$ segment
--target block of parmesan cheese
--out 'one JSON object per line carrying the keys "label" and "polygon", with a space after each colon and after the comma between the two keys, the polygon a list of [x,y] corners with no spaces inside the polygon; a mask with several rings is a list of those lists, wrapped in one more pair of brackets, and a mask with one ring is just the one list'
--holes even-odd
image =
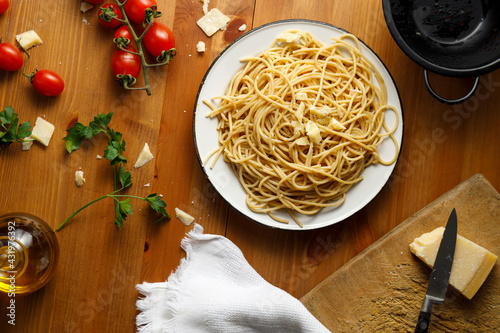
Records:
{"label": "block of parmesan cheese", "polygon": [[79,170],[78,169],[75,173],[75,182],[78,187],[82,187],[85,182],[84,174],[83,171]]}
{"label": "block of parmesan cheese", "polygon": [[176,216],[181,222],[187,226],[194,222],[195,218],[178,208],[176,206],[175,210]]}
{"label": "block of parmesan cheese", "polygon": [[216,8],[214,8],[205,15],[197,21],[197,25],[203,30],[208,37],[212,36],[217,31],[224,28],[231,19],[225,15]]}
{"label": "block of parmesan cheese", "polygon": [[32,47],[35,46],[41,45],[43,43],[41,39],[38,35],[34,30],[30,30],[17,35],[15,37],[19,44],[26,50],[27,50]]}
{"label": "block of parmesan cheese", "polygon": [[[491,271],[498,257],[490,251],[457,234],[457,239],[453,263],[450,277],[449,284],[470,300],[475,295]],[[433,267],[437,253],[444,231],[444,227],[440,227],[415,239],[410,245],[410,251],[429,266]]]}
{"label": "block of parmesan cheese", "polygon": [[141,167],[148,162],[154,157],[151,152],[147,143],[146,142],[136,161],[134,168],[138,168]]}
{"label": "block of parmesan cheese", "polygon": [[53,124],[52,124],[40,117],[39,116],[36,120],[35,125],[33,128],[32,132],[31,137],[40,142],[46,146],[48,146],[51,138],[53,134],[55,128]]}

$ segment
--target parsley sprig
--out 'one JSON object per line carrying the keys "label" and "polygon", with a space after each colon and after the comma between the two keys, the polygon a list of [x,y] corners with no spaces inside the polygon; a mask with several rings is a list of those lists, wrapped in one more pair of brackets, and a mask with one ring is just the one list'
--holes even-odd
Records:
{"label": "parsley sprig", "polygon": [[[132,206],[129,199],[138,199],[147,202],[153,210],[160,214],[161,218],[155,222],[158,222],[165,218],[171,218],[165,209],[166,203],[155,192],[144,198],[140,196],[117,194],[132,185],[132,177],[129,171],[126,170],[125,165],[127,161],[123,154],[126,144],[121,133],[113,130],[109,126],[113,113],[111,112],[107,114],[102,113],[97,115],[87,127],[78,122],[71,127],[67,129],[68,135],[62,139],[66,142],[65,147],[69,153],[80,148],[82,140],[89,139],[103,132],[108,137],[108,144],[105,149],[104,156],[115,167],[114,182],[114,190],[110,193],[93,200],[80,208],[59,225],[55,230],[60,230],[65,224],[81,211],[92,204],[106,198],[112,198],[115,202],[115,223],[120,229],[123,223],[132,212]],[[120,187],[118,188],[117,180],[119,181]]]}
{"label": "parsley sprig", "polygon": [[20,143],[31,140],[33,139],[24,139],[31,135],[31,123],[27,121],[19,125],[18,126],[19,120],[18,115],[11,106],[7,106],[4,110],[0,111],[0,145],[9,145],[13,143]]}

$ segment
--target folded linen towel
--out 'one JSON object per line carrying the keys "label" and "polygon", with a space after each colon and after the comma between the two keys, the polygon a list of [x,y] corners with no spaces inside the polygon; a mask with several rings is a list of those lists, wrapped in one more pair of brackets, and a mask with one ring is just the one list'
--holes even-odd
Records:
{"label": "folded linen towel", "polygon": [[308,332],[314,333],[329,332],[298,300],[284,291],[269,284],[248,264],[239,248],[228,239],[219,235],[203,234],[203,228],[197,223],[180,244],[187,254],[175,272],[171,274],[166,282],[154,283],[145,282],[136,286],[139,291],[144,297],[140,297],[136,303],[137,308],[140,312],[136,319],[138,332],[144,333],[163,332],[174,333],[221,332],[225,333],[240,332],[271,332],[275,333]]}

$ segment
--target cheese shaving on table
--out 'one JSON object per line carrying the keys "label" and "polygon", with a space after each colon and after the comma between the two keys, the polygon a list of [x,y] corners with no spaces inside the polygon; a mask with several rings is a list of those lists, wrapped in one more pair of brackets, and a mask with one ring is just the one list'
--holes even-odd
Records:
{"label": "cheese shaving on table", "polygon": [[22,142],[21,150],[26,151],[30,150],[32,145],[33,145],[33,139],[29,138],[31,137],[26,137],[25,140],[29,140]]}
{"label": "cheese shaving on table", "polygon": [[145,143],[145,144],[137,159],[136,164],[135,162],[134,168],[138,168],[141,167],[154,158],[154,157],[150,151],[149,147],[147,143]]}
{"label": "cheese shaving on table", "polygon": [[55,128],[53,124],[52,124],[40,117],[38,117],[33,128],[32,132],[31,137],[40,142],[46,146],[48,146],[52,136]]}
{"label": "cheese shaving on table", "polygon": [[85,178],[83,176],[83,171],[79,170],[78,169],[75,173],[75,182],[78,187],[82,187],[85,182]]}
{"label": "cheese shaving on table", "polygon": [[178,208],[176,206],[175,210],[176,216],[181,222],[187,226],[188,226],[194,222],[195,220],[195,218]]}
{"label": "cheese shaving on table", "polygon": [[85,1],[82,1],[80,5],[80,10],[83,14],[84,13],[92,9],[93,9],[94,6],[91,4]]}
{"label": "cheese shaving on table", "polygon": [[211,10],[201,18],[197,21],[197,25],[203,30],[208,37],[212,36],[214,34],[219,30],[221,30],[225,28],[227,24],[231,19],[225,15],[216,8],[214,8]]}
{"label": "cheese shaving on table", "polygon": [[20,46],[26,50],[30,49],[31,47],[40,45],[43,43],[41,39],[37,33],[33,30],[30,30],[17,35],[15,37]]}
{"label": "cheese shaving on table", "polygon": [[208,12],[208,5],[210,1],[208,0],[199,0],[203,3],[202,8],[204,14],[207,14]]}
{"label": "cheese shaving on table", "polygon": [[201,53],[206,51],[206,46],[204,42],[203,41],[199,41],[196,46],[197,52]]}

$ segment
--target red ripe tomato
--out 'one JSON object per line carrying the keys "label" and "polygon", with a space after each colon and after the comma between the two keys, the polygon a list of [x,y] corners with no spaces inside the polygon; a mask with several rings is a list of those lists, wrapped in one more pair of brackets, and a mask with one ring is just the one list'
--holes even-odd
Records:
{"label": "red ripe tomato", "polygon": [[0,43],[0,69],[8,71],[16,71],[22,67],[23,63],[23,57],[19,49],[11,44],[7,43]]}
{"label": "red ripe tomato", "polygon": [[129,26],[124,25],[117,29],[114,35],[114,37],[115,39],[121,37],[127,38],[128,39],[132,41],[133,39],[133,37],[128,27]]}
{"label": "red ripe tomato", "polygon": [[106,4],[100,8],[98,12],[99,21],[102,26],[109,28],[113,28],[118,27],[121,23],[121,22],[115,19],[111,19],[110,22],[106,22],[103,18],[102,13],[103,9],[106,9],[111,7],[112,11],[115,13],[117,18],[119,19],[123,19],[123,16],[121,12],[116,4]]}
{"label": "red ripe tomato", "polygon": [[0,14],[2,14],[7,11],[7,10],[9,6],[9,0],[0,0]]}
{"label": "red ripe tomato", "polygon": [[[113,41],[116,43],[117,47],[128,49],[129,45],[137,45],[134,43],[134,39],[131,32],[127,26],[125,25],[124,25],[119,28],[115,32]],[[128,38],[128,41],[124,40]]]}
{"label": "red ripe tomato", "polygon": [[157,6],[156,0],[128,0],[124,6],[125,11],[127,15],[128,19],[136,23],[143,23],[145,19],[145,10],[153,6]]}
{"label": "red ripe tomato", "polygon": [[[124,75],[129,74],[136,79],[139,74],[141,69],[141,61],[139,56],[119,49],[115,49],[112,55],[111,66],[112,72],[115,77],[118,75]],[[129,47],[129,50],[133,52],[137,52],[133,47]]]}
{"label": "red ripe tomato", "polygon": [[42,95],[51,97],[61,94],[64,89],[64,82],[62,78],[58,74],[53,71],[49,70],[40,70],[35,73],[32,79],[32,83],[35,90]]}
{"label": "red ripe tomato", "polygon": [[171,30],[165,25],[159,22],[154,22],[153,26],[147,31],[144,37],[144,44],[148,52],[155,57],[161,56],[162,51],[168,51],[175,47],[175,41],[174,36]]}
{"label": "red ripe tomato", "polygon": [[93,4],[98,4],[104,1],[102,0],[84,0],[87,2]]}

